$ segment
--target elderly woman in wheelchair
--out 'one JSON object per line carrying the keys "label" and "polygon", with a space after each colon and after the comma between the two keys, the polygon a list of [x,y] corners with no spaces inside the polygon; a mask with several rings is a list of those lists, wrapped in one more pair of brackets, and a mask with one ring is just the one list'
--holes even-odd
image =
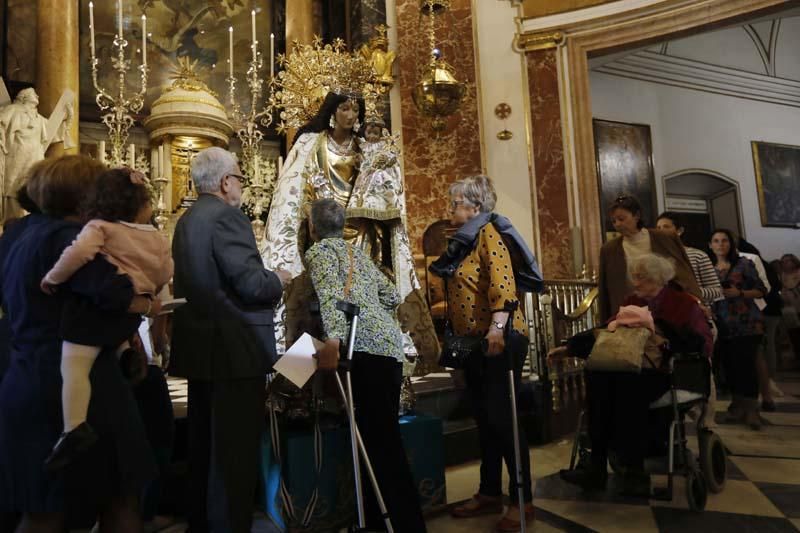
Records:
{"label": "elderly woman in wheelchair", "polygon": [[[586,490],[605,490],[608,476],[607,467],[610,451],[616,459],[612,465],[622,478],[621,484],[614,483],[623,495],[646,497],[650,495],[650,479],[643,467],[652,442],[659,442],[661,454],[669,453],[669,490],[671,498],[672,474],[675,463],[685,467],[695,493],[702,492],[702,503],[697,497],[693,508],[704,506],[708,486],[687,449],[683,424],[684,415],[693,406],[705,403],[709,395],[710,373],[709,359],[713,344],[711,330],[697,299],[674,282],[675,268],[669,259],[653,254],[648,254],[631,261],[628,269],[633,290],[607,328],[579,334],[569,340],[567,346],[551,352],[550,358],[566,356],[587,357],[586,372],[588,414],[588,440],[579,428],[570,469],[561,471],[561,478]],[[655,437],[648,429],[659,406],[668,408],[666,424],[663,409]],[[588,441],[591,451],[583,450],[581,462],[574,464],[579,443]],[[724,482],[724,449],[720,446],[714,452],[722,452],[722,482]],[[699,430],[709,434],[700,421]]]}

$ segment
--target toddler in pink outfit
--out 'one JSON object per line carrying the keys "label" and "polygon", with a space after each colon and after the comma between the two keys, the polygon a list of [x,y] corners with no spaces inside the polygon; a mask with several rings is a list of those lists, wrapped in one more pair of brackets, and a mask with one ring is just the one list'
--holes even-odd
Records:
{"label": "toddler in pink outfit", "polygon": [[[100,176],[87,213],[92,219],[86,224],[73,243],[64,250],[60,258],[41,281],[41,290],[50,294],[99,253],[131,279],[136,294],[155,297],[172,277],[174,268],[169,242],[150,222],[152,215],[152,205],[143,174],[124,168],[106,171]],[[71,343],[65,340],[62,345],[61,373],[63,381],[62,394],[64,433],[55,448],[57,449],[65,436],[85,423],[91,392],[89,373],[102,347]],[[128,345],[124,339],[120,339],[121,345],[118,353]]]}

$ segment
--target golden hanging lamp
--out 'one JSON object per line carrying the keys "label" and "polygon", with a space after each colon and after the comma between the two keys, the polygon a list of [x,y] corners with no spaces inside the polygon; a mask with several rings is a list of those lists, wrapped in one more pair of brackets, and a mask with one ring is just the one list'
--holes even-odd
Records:
{"label": "golden hanging lamp", "polygon": [[429,17],[428,32],[428,41],[430,53],[430,61],[420,69],[419,79],[412,93],[413,100],[420,113],[431,121],[432,129],[438,133],[444,130],[446,126],[446,119],[458,110],[466,92],[466,85],[455,78],[455,69],[442,59],[441,51],[436,47],[435,18],[450,8],[450,0],[421,0],[421,13]]}

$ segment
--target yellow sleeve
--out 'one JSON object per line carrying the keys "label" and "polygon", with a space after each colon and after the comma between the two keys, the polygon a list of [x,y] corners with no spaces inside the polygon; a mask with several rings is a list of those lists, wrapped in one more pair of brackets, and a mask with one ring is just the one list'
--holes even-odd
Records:
{"label": "yellow sleeve", "polygon": [[506,302],[517,302],[516,287],[510,253],[498,232],[490,222],[480,232],[478,251],[481,261],[481,267],[488,272],[489,285],[488,290],[488,301],[492,312],[502,310]]}

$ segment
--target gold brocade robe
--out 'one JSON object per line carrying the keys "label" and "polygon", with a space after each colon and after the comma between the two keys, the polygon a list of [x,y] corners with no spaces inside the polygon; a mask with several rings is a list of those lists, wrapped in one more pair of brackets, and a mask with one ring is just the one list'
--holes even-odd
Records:
{"label": "gold brocade robe", "polygon": [[[318,317],[313,311],[315,297],[302,258],[311,244],[306,221],[309,203],[321,198],[331,198],[347,209],[358,174],[361,156],[356,138],[349,146],[340,146],[331,140],[326,133],[301,135],[287,157],[287,162],[277,184],[267,224],[265,266],[270,269],[283,268],[292,272],[294,277],[285,294],[284,306],[277,311],[276,329],[279,354],[304,332],[317,336],[322,334]],[[409,291],[397,312],[403,331],[408,332],[423,364],[418,365],[417,373],[432,371],[439,354],[439,347],[429,310],[418,284],[409,251],[408,260],[400,264],[395,259],[394,235],[399,231],[405,235],[403,219],[386,220],[360,212],[357,217],[348,216],[345,231],[345,238],[355,242],[375,261],[390,278],[394,279],[398,273],[413,277],[414,290]]]}

